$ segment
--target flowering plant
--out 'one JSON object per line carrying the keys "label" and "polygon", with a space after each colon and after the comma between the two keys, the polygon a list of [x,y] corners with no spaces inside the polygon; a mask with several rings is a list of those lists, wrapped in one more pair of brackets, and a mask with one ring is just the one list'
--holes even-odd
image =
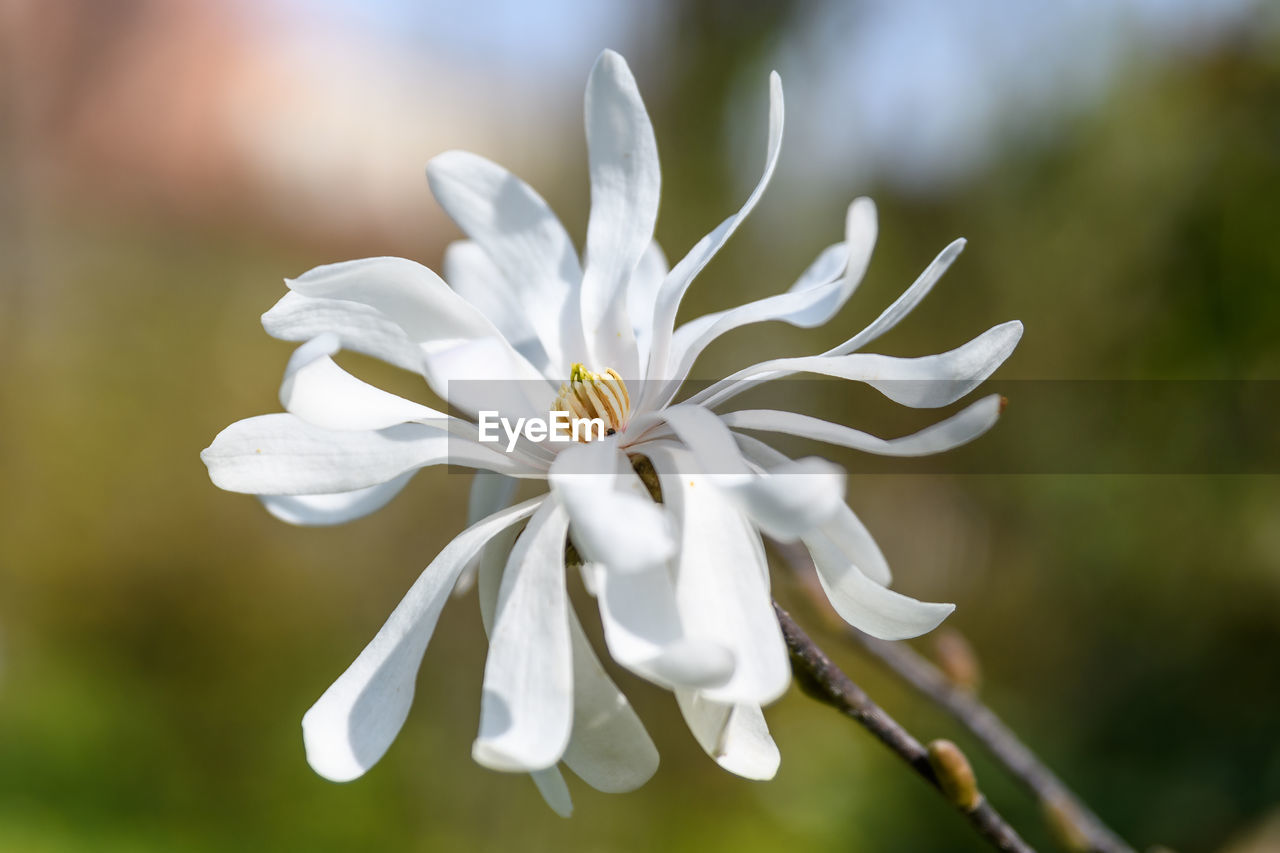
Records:
{"label": "flowering plant", "polygon": [[[427,567],[372,641],[302,719],[308,761],[319,774],[336,781],[357,778],[383,756],[408,715],[419,665],[450,592],[476,575],[489,644],[475,760],[496,770],[530,772],[550,804],[563,814],[571,808],[560,763],[601,791],[629,791],[657,769],[657,751],[634,711],[599,663],[566,593],[566,552],[598,606],[607,652],[621,667],[673,692],[695,738],[724,768],[748,778],[770,778],[780,762],[760,708],[784,693],[791,677],[786,647],[774,613],[761,534],[807,547],[831,604],[848,622],[879,638],[900,639],[930,631],[954,608],[894,593],[884,556],[844,500],[844,471],[820,458],[792,460],[745,432],[784,433],[880,454],[911,456],[945,451],[984,433],[999,417],[999,397],[986,397],[922,432],[889,441],[795,412],[721,409],[745,390],[788,375],[811,373],[867,383],[899,404],[924,408],[948,406],[975,388],[1007,358],[1021,337],[1021,323],[1002,323],[953,351],[916,359],[858,353],[901,320],[923,298],[963,248],[962,240],[949,245],[905,292],[871,324],[827,353],[755,363],[677,402],[691,366],[709,343],[733,329],[770,320],[808,329],[829,321],[857,288],[869,261],[877,226],[873,203],[859,198],[848,208],[843,241],[825,249],[786,292],[676,324],[677,310],[690,283],[753,209],[775,168],[782,138],[783,102],[780,78],[771,76],[767,157],[762,177],[742,208],[708,233],[670,270],[653,239],[661,183],[654,135],[633,78],[621,56],[606,50],[591,70],[585,102],[592,205],[582,260],[558,219],[532,187],[473,153],[448,152],[433,159],[426,170],[434,196],[470,238],[447,249],[443,279],[422,265],[400,258],[374,258],[319,267],[301,275],[262,320],[269,335],[302,343],[288,364],[279,397],[287,413],[248,418],[226,428],[201,455],[216,486],[258,496],[275,516],[297,524],[335,524],[383,507],[421,467],[448,463],[477,469],[470,500],[472,522]],[[341,348],[364,353],[421,374],[453,415],[382,391],[345,372],[332,358]],[[538,442],[526,432],[494,445],[481,423],[490,412],[512,419],[545,417],[554,411],[601,423],[604,432],[576,442]],[[545,481],[547,491],[512,504],[520,480]]]}

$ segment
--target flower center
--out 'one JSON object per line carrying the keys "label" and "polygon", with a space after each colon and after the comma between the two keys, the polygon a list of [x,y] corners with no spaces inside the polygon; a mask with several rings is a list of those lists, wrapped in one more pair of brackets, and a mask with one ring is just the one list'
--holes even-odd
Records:
{"label": "flower center", "polygon": [[[624,382],[617,372],[608,367],[602,374],[587,370],[581,363],[574,363],[571,368],[569,381],[562,385],[552,410],[569,412],[571,418],[593,419],[598,418],[604,421],[606,434],[611,435],[625,428],[630,415],[630,398]],[[590,431],[584,431],[586,436],[582,440],[589,440]]]}

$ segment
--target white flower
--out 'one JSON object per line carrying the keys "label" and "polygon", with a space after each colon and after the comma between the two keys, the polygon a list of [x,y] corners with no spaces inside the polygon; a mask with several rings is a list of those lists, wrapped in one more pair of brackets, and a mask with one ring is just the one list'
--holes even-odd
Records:
{"label": "white flower", "polygon": [[[279,517],[298,524],[337,524],[379,509],[421,468],[446,462],[478,468],[471,494],[471,524],[432,561],[370,644],[303,717],[307,759],[318,773],[335,781],[358,778],[384,754],[407,716],[421,659],[450,592],[478,560],[480,601],[490,640],[475,760],[497,770],[530,772],[553,807],[566,814],[570,806],[559,762],[602,791],[629,791],[655,771],[658,755],[644,728],[591,649],[566,597],[566,536],[581,556],[583,580],[598,604],[608,651],[619,665],[673,692],[696,739],[723,767],[748,778],[771,778],[780,760],[760,710],[790,684],[787,651],[772,609],[761,532],[781,540],[804,540],[833,606],[852,624],[878,637],[902,639],[932,630],[954,606],[920,602],[889,590],[890,571],[868,532],[844,502],[844,473],[823,459],[791,460],[742,431],[792,434],[875,453],[907,456],[941,452],[980,435],[998,418],[999,398],[988,397],[918,434],[887,440],[797,413],[767,410],[719,411],[738,394],[761,383],[802,372],[866,382],[900,404],[917,407],[946,406],[971,391],[1010,355],[1022,325],[1006,322],[952,352],[912,359],[853,353],[893,327],[922,299],[963,247],[957,240],[873,324],[823,355],[772,360],[746,368],[677,404],[673,401],[695,359],[710,342],[730,329],[774,319],[807,329],[829,321],[857,287],[877,234],[873,203],[861,198],[849,206],[844,242],[828,247],[786,292],[674,326],[677,310],[690,283],[754,207],[777,162],[784,118],[780,80],[772,74],[767,158],[763,176],[743,207],[695,245],[671,271],[652,239],[661,183],[654,136],[632,75],[620,55],[606,51],[590,73],[585,104],[592,205],[583,263],[558,219],[531,188],[490,161],[462,152],[443,153],[427,166],[432,192],[471,239],[448,248],[444,280],[412,261],[380,257],[319,267],[288,283],[290,291],[262,319],[270,335],[303,343],[288,365],[280,396],[287,413],[250,418],[229,426],[202,455],[215,485],[257,495]],[[477,413],[544,417],[552,403],[608,422],[612,435],[582,444],[519,442],[512,452],[478,440]],[[430,387],[466,417],[454,417],[374,388],[344,371],[330,357],[343,347],[423,374]],[[510,506],[519,478],[548,481],[549,492]],[[642,455],[662,496],[657,504],[635,466]]]}

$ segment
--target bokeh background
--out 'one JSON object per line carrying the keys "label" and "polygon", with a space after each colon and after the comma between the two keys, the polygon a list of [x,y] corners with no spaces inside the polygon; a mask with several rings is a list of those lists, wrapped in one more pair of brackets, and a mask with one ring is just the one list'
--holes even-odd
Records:
{"label": "bokeh background", "polygon": [[[503,163],[540,189],[580,241],[588,196],[580,94],[594,56],[609,46],[629,57],[654,120],[665,176],[658,238],[675,258],[742,202],[760,167],[770,67],[785,80],[788,121],[780,168],[759,210],[694,286],[684,317],[779,291],[842,229],[843,209],[856,194],[876,197],[882,234],[866,283],[828,329],[741,331],[718,344],[699,366],[710,377],[764,355],[820,352],[875,315],[955,236],[970,246],[931,298],[876,349],[903,356],[943,351],[1008,318],[1026,322],[1024,343],[990,385],[1013,398],[1007,417],[982,443],[1033,448],[1043,439],[1093,450],[1072,415],[1143,446],[1177,424],[1109,415],[1105,395],[1053,419],[1019,418],[1016,379],[1259,382],[1280,379],[1280,14],[1265,0],[730,2],[363,2],[359,0],[10,0],[0,5],[0,844],[0,851],[699,850],[984,850],[965,824],[861,730],[794,690],[767,714],[784,759],[776,781],[760,784],[729,777],[695,746],[668,695],[616,672],[656,739],[663,766],[642,791],[611,797],[574,784],[575,817],[555,818],[526,779],[487,772],[470,762],[485,645],[473,597],[451,603],[426,658],[414,711],[392,751],[366,778],[340,787],[312,775],[303,758],[299,717],[368,640],[418,572],[463,523],[465,478],[428,470],[388,509],[340,529],[294,529],[272,520],[252,498],[216,491],[196,455],[231,420],[278,409],[276,390],[291,347],[263,334],[256,318],[284,292],[282,280],[317,264],[368,255],[400,254],[435,266],[456,231],[429,198],[422,166],[445,148],[469,148]],[[1120,832],[1142,849],[1280,851],[1280,487],[1273,468],[1218,466],[1212,442],[1180,473],[901,470],[853,477],[848,498],[878,537],[905,592],[959,604],[952,621],[981,654],[985,698]],[[776,590],[852,675],[921,737],[966,737],[825,628],[781,573]],[[1038,847],[1054,848],[1034,803],[971,748],[986,793]],[[840,385],[812,384],[814,406],[863,425]]]}

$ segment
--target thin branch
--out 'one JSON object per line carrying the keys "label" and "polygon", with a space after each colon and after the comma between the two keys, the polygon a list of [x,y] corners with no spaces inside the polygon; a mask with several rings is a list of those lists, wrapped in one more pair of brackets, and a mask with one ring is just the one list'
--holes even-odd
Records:
{"label": "thin branch", "polygon": [[[1111,829],[1021,741],[1011,729],[971,691],[954,683],[939,669],[907,645],[876,639],[840,621],[841,625],[849,637],[896,676],[958,721],[1017,780],[1037,798],[1051,827],[1067,849],[1084,853],[1134,853],[1133,849]],[[816,582],[810,557],[804,549],[775,542],[779,551],[797,573],[810,596],[825,612],[828,608]]]}
{"label": "thin branch", "polygon": [[873,701],[837,667],[794,621],[787,612],[775,603],[774,608],[795,667],[807,681],[809,689],[818,693],[821,698],[858,722],[904,761],[919,775],[955,804],[982,837],[999,850],[1014,853],[1036,853],[982,796],[977,795],[966,805],[961,805],[945,784],[927,749]]}

